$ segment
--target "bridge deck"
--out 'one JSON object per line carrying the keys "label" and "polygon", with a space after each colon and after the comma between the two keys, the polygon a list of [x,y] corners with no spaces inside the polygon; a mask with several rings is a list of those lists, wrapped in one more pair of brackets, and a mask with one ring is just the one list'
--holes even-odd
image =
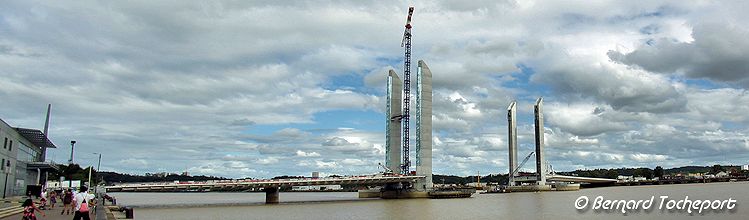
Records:
{"label": "bridge deck", "polygon": [[[559,175],[553,174],[555,175],[547,175],[546,178],[549,181],[571,182],[582,183],[611,183],[618,181],[615,179],[599,178],[587,177],[569,176]],[[513,179],[517,182],[534,182],[537,180],[537,176],[518,176]]]}
{"label": "bridge deck", "polygon": [[617,182],[617,180],[615,179],[600,178],[586,177],[569,176],[559,175],[548,175],[546,180],[558,181],[569,182],[590,183],[608,183]]}
{"label": "bridge deck", "polygon": [[137,184],[113,186],[106,187],[107,192],[148,192],[171,191],[204,191],[209,190],[213,191],[218,190],[244,190],[254,188],[294,186],[325,185],[382,185],[387,183],[410,182],[414,182],[418,179],[426,177],[422,176],[368,176],[366,177],[352,177],[334,178],[302,179],[263,180],[235,181],[204,183],[163,183]]}

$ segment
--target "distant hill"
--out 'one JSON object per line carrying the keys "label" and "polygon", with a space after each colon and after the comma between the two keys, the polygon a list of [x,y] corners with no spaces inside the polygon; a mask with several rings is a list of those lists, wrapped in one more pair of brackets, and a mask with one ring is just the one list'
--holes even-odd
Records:
{"label": "distant hill", "polygon": [[[703,173],[710,172],[712,168],[711,166],[683,166],[685,167],[672,168],[666,169],[664,170],[666,174],[690,173]],[[726,169],[723,171],[728,170],[730,170],[730,168],[736,168],[740,169],[740,167],[734,166],[722,166]]]}
{"label": "distant hill", "polygon": [[[557,172],[557,174],[564,175],[571,175],[585,177],[608,178],[615,179],[619,176],[640,176],[650,178],[652,178],[659,174],[655,169],[647,168],[614,168],[612,169],[578,170],[566,172]],[[746,173],[748,171],[741,171],[741,167],[730,165],[726,166],[718,165],[712,166],[688,166],[673,168],[663,169],[663,175],[669,175],[695,173],[714,173],[722,171],[729,171],[733,170]],[[464,184],[474,182],[476,182],[476,176],[470,176],[464,177],[452,175],[443,175],[435,174],[433,177],[433,183],[438,184]],[[486,176],[481,176],[481,182],[492,182],[506,184],[508,179],[506,174],[491,174]]]}
{"label": "distant hill", "polygon": [[162,182],[185,181],[195,181],[218,180],[226,180],[229,178],[210,176],[189,176],[173,174],[170,174],[162,176],[152,175],[146,176],[126,174],[122,174],[113,172],[100,172],[99,175],[105,182],[110,183],[121,183],[144,182]]}
{"label": "distant hill", "polygon": [[[114,172],[98,172],[94,171],[92,179],[95,185],[101,180],[108,184],[115,183],[149,182],[161,182],[184,181],[195,181],[218,180],[226,180],[229,178],[210,176],[194,176],[162,173],[158,175],[146,174],[148,175],[140,175],[122,174]],[[65,165],[67,164],[59,164],[60,170],[59,172],[50,173],[49,180],[58,180],[61,176],[67,179],[82,180],[88,183],[88,178],[89,168],[83,169],[77,164]]]}
{"label": "distant hill", "polygon": [[[620,175],[627,176],[641,176],[651,178],[655,176],[657,172],[653,169],[647,168],[616,168],[612,169],[605,169],[583,170],[578,170],[570,172],[558,172],[561,174],[574,174],[580,176],[588,177],[611,178],[615,178]],[[732,171],[730,170],[740,171],[742,167],[730,165],[726,166],[720,165],[715,165],[711,166],[686,166],[674,168],[663,169],[663,174],[668,175],[696,173],[716,173],[722,171]]]}
{"label": "distant hill", "polygon": [[[135,175],[129,174],[122,174],[114,172],[94,172],[94,183],[103,180],[108,184],[117,183],[150,182],[194,181],[221,180],[227,180],[230,178],[211,176],[194,176],[162,173],[158,174]],[[556,172],[562,175],[573,175],[586,177],[610,178],[615,179],[618,175],[631,176],[641,176],[651,178],[657,176],[659,172],[655,169],[645,168],[614,168],[612,169],[578,170],[567,172]],[[711,166],[688,166],[673,168],[663,169],[663,175],[669,175],[695,173],[716,173],[722,171],[730,171],[743,172],[743,175],[747,175],[748,171],[741,171],[741,167],[732,165],[726,166],[715,165]],[[83,169],[77,164],[69,165],[59,165],[61,169],[59,173],[51,173],[48,179],[59,179],[62,175],[68,179],[78,179],[87,181],[88,173],[88,169]],[[433,182],[437,184],[464,184],[476,182],[477,176],[464,176],[433,174]],[[506,174],[492,174],[485,176],[481,176],[481,182],[487,183],[488,182],[506,184],[508,179]],[[284,178],[303,178],[295,176],[280,176],[273,179]]]}

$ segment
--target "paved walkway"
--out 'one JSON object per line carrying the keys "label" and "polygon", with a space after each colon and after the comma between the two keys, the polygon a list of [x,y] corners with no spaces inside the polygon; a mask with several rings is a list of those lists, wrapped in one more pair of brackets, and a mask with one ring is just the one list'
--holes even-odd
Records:
{"label": "paved walkway", "polygon": [[[56,208],[52,210],[43,210],[47,215],[46,217],[41,215],[41,213],[36,213],[37,215],[37,219],[40,220],[72,220],[74,216],[72,212],[70,215],[60,215],[61,208]],[[22,214],[18,214],[13,216],[1,219],[4,220],[8,219],[11,220],[21,220],[22,218]],[[92,220],[96,218],[95,217],[92,212],[90,216]]]}

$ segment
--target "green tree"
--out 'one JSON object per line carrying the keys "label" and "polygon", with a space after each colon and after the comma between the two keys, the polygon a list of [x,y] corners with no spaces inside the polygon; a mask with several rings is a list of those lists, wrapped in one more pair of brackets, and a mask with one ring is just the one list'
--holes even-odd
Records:
{"label": "green tree", "polygon": [[720,172],[725,171],[725,170],[721,165],[717,164],[716,164],[712,166],[711,171],[712,174],[716,174]]}
{"label": "green tree", "polygon": [[[87,183],[88,181],[89,169],[92,169],[92,167],[81,168],[80,165],[76,164],[64,165],[66,164],[59,164],[60,172],[50,172],[48,179],[51,180],[59,180],[60,177],[65,177],[65,180],[81,180],[82,183]],[[92,184],[97,185],[100,178],[96,178],[98,174],[96,170],[92,170],[92,180],[93,180]]]}
{"label": "green tree", "polygon": [[654,170],[654,176],[660,178],[662,178],[664,174],[664,171],[662,167],[661,166],[657,166]]}
{"label": "green tree", "polygon": [[653,176],[653,171],[648,168],[637,168],[632,171],[632,175],[638,177],[652,178]]}

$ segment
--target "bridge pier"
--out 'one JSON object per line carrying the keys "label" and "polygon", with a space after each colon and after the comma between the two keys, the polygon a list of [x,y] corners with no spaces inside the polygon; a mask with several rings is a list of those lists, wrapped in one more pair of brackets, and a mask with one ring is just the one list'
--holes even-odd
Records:
{"label": "bridge pier", "polygon": [[266,204],[278,204],[279,202],[279,188],[277,187],[267,187],[263,189],[266,193]]}

